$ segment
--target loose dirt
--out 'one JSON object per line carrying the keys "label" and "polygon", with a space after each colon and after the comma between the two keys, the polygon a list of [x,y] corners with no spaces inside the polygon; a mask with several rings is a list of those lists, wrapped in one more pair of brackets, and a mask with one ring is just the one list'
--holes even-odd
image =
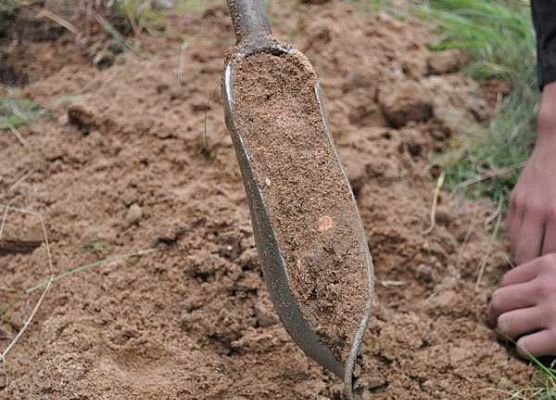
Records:
{"label": "loose dirt", "polygon": [[276,56],[264,52],[240,60],[234,67],[235,108],[237,112],[237,128],[242,135],[253,163],[255,179],[261,190],[276,232],[278,244],[284,255],[292,289],[300,304],[302,314],[309,321],[324,343],[344,366],[349,358],[354,339],[366,314],[367,301],[373,294],[369,292],[365,252],[359,231],[359,222],[353,205],[353,197],[328,138],[315,91],[317,83],[315,72],[299,54]]}
{"label": "loose dirt", "polygon": [[[0,132],[0,202],[40,212],[47,225],[55,274],[134,251],[155,248],[157,252],[98,265],[56,280],[29,329],[0,367],[0,399],[212,399],[342,399],[340,382],[311,361],[293,343],[275,317],[258,264],[244,191],[231,140],[226,131],[218,92],[225,54],[235,41],[226,8],[217,5],[202,12],[169,18],[165,35],[141,38],[144,55],[130,52],[118,56],[113,66],[100,72],[84,57],[68,32],[58,40],[67,41],[62,68],[59,59],[35,58],[22,93],[49,108],[49,114],[32,124],[18,128],[29,147],[22,146],[10,132]],[[479,85],[461,74],[429,68],[433,54],[427,47],[434,39],[428,28],[410,18],[400,21],[383,14],[365,14],[341,0],[315,5],[285,1],[269,2],[277,36],[296,45],[310,59],[322,81],[332,131],[358,203],[377,271],[377,300],[363,349],[364,360],[360,373],[364,399],[505,399],[504,391],[529,382],[535,370],[510,356],[484,324],[487,300],[505,267],[505,250],[492,242],[484,223],[492,213],[492,206],[440,196],[435,229],[426,235],[437,174],[429,166],[429,157],[446,146],[447,138],[458,135],[458,126],[476,123],[491,112]],[[31,252],[0,255],[0,346],[3,350],[32,309],[41,292],[25,293],[48,275],[44,245]],[[391,104],[384,95],[409,81],[417,83],[427,98],[404,98],[404,104],[428,103],[433,111],[417,121],[397,117],[395,129],[385,117]],[[18,211],[8,213],[9,226],[33,227]],[[11,230],[10,240],[27,240]],[[476,289],[479,271],[484,264],[485,272]]]}

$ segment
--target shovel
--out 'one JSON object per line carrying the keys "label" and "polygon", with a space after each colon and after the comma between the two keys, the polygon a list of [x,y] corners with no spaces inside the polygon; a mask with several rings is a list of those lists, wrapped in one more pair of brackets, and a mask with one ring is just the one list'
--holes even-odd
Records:
{"label": "shovel", "polygon": [[[341,164],[329,130],[322,99],[321,89],[311,64],[301,52],[273,38],[263,0],[228,0],[238,45],[227,58],[222,88],[227,126],[234,144],[248,200],[257,250],[265,281],[273,303],[282,323],[293,340],[310,358],[343,379],[348,399],[352,399],[355,385],[354,371],[371,312],[371,304],[374,291],[374,272],[366,237],[349,182]],[[269,71],[261,70],[267,61]]]}

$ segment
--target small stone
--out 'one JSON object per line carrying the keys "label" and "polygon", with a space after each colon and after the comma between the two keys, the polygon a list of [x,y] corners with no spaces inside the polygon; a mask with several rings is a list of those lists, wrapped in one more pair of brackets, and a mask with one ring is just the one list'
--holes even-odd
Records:
{"label": "small stone", "polygon": [[87,135],[95,125],[95,118],[93,112],[81,104],[76,104],[69,107],[67,115],[68,115],[68,120],[70,124],[76,126],[83,134]]}
{"label": "small stone", "polygon": [[257,304],[254,308],[256,318],[259,326],[263,328],[269,327],[278,323],[278,318],[271,312],[267,310],[265,306],[261,304]]}
{"label": "small stone", "polygon": [[107,50],[100,51],[102,52],[97,53],[93,59],[93,64],[98,68],[96,69],[102,70],[106,69],[110,67],[114,64],[115,59],[115,55],[111,52]]}
{"label": "small stone", "polygon": [[436,298],[434,300],[435,306],[440,308],[443,309],[449,309],[453,307],[455,302],[457,301],[457,297],[456,293],[452,290],[445,290],[441,292],[440,292]]}
{"label": "small stone", "polygon": [[68,114],[66,112],[58,117],[57,122],[59,125],[63,126],[67,124],[68,124],[69,120]]}
{"label": "small stone", "polygon": [[367,385],[370,390],[375,389],[383,387],[387,385],[388,381],[382,377],[378,377],[374,376],[376,377],[370,377],[367,382]]}
{"label": "small stone", "polygon": [[434,271],[432,267],[422,264],[418,266],[416,270],[417,278],[424,283],[430,283],[434,281]]}
{"label": "small stone", "polygon": [[450,225],[453,221],[454,220],[454,216],[453,214],[447,207],[443,206],[438,206],[437,210],[436,211],[436,222],[442,225],[446,226]]}
{"label": "small stone", "polygon": [[138,204],[134,203],[128,209],[126,217],[126,221],[127,221],[129,225],[131,225],[139,223],[143,216],[143,213],[141,208]]}

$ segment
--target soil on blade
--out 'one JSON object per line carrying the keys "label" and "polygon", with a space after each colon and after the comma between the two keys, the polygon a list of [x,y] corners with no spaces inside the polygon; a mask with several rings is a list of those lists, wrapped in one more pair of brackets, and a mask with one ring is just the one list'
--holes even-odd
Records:
{"label": "soil on blade", "polygon": [[[48,57],[37,58],[29,70],[52,71],[46,76],[32,73],[20,93],[49,108],[47,115],[30,125],[17,127],[28,148],[9,132],[0,133],[0,203],[12,205],[6,225],[27,229],[19,235],[10,229],[10,240],[33,240],[40,221],[15,209],[30,209],[42,215],[50,238],[54,272],[59,274],[80,266],[91,266],[56,281],[29,328],[0,367],[0,399],[122,399],[168,400],[343,399],[340,381],[315,364],[292,342],[274,314],[258,263],[242,180],[223,118],[223,109],[218,91],[226,53],[235,42],[227,8],[220,6],[181,16],[168,17],[166,34],[156,37],[142,36],[142,54],[124,52],[112,67],[99,71],[67,49],[64,68],[49,69]],[[497,218],[489,204],[464,202],[441,194],[434,231],[427,233],[436,178],[427,167],[432,154],[445,146],[447,138],[460,134],[457,127],[473,125],[493,111],[481,96],[481,86],[461,74],[428,68],[436,54],[427,49],[434,40],[428,28],[410,18],[401,21],[382,14],[365,14],[341,0],[315,5],[283,0],[268,2],[278,37],[293,43],[307,55],[321,78],[332,132],[358,202],[377,271],[377,301],[362,350],[364,357],[360,377],[364,399],[505,399],[507,391],[530,383],[535,370],[508,354],[484,323],[487,301],[506,266],[504,248],[492,242],[484,223]],[[35,305],[42,291],[25,292],[49,275],[45,244],[28,253],[9,252],[0,256],[0,348],[7,346]],[[152,248],[157,251],[138,257],[105,259]],[[400,105],[392,99],[392,92],[399,92]],[[427,113],[405,112],[413,107]],[[5,45],[27,46],[24,41]],[[477,286],[481,266],[485,272]]]}
{"label": "soil on blade", "polygon": [[253,166],[253,173],[265,201],[281,253],[285,259],[290,284],[303,316],[308,320],[326,346],[344,366],[349,358],[355,336],[360,329],[367,312],[367,303],[371,298],[367,268],[366,242],[362,237],[351,191],[328,137],[315,92],[317,83],[316,74],[299,53],[277,56],[265,53],[259,53],[242,59],[234,65],[234,108],[238,131],[242,136]]}

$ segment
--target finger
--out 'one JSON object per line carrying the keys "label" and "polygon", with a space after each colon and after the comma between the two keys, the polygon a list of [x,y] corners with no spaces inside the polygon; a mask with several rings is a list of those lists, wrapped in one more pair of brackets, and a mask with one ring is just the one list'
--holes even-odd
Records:
{"label": "finger", "polygon": [[514,196],[512,196],[510,204],[510,209],[506,223],[508,229],[508,233],[510,241],[510,246],[514,255],[517,250],[516,246],[517,240],[517,236],[519,232],[520,227],[523,214],[522,212],[522,208],[518,208],[517,203]]}
{"label": "finger", "polygon": [[518,337],[524,334],[533,332],[546,327],[544,326],[546,319],[544,314],[539,307],[532,307],[528,308],[514,310],[503,314],[498,317],[497,324],[497,331],[500,335],[512,338]]}
{"label": "finger", "polygon": [[543,245],[542,252],[544,255],[552,253],[556,253],[556,220],[550,220],[545,228]]}
{"label": "finger", "polygon": [[542,258],[538,258],[526,263],[518,266],[507,272],[503,277],[501,284],[502,287],[528,282],[534,279],[538,274],[541,268],[542,264]]}
{"label": "finger", "polygon": [[498,317],[506,312],[518,309],[531,307],[535,305],[535,299],[536,297],[534,289],[535,289],[531,282],[527,282],[500,288],[495,291],[492,297],[489,309],[489,323],[492,327],[496,327]]}
{"label": "finger", "polygon": [[522,209],[517,207],[517,203],[514,196],[512,196],[507,222],[508,233],[510,241],[511,250],[514,255],[516,254],[516,248],[517,238],[522,219]]}
{"label": "finger", "polygon": [[543,229],[543,214],[536,211],[526,211],[523,217],[523,221],[519,230],[516,246],[517,247],[516,254],[516,261],[518,265],[532,260],[540,255],[542,245]]}
{"label": "finger", "polygon": [[517,342],[516,347],[518,354],[525,358],[538,357],[543,356],[556,355],[556,335],[552,332],[548,330],[544,330],[533,334],[522,337]]}

